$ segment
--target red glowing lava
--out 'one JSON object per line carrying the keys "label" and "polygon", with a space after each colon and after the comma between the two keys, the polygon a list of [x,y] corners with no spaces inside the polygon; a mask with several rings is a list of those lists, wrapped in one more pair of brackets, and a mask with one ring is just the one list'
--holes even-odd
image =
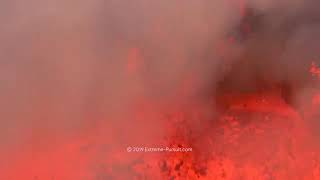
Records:
{"label": "red glowing lava", "polygon": [[[193,152],[133,153],[128,153],[125,146],[120,144],[116,147],[110,145],[117,144],[118,139],[114,139],[115,135],[111,128],[105,127],[95,129],[87,132],[85,136],[81,136],[44,142],[45,148],[33,147],[33,145],[26,145],[24,150],[13,161],[2,167],[1,179],[37,179],[46,180],[57,179],[61,180],[78,179],[173,179],[181,180],[188,179],[229,180],[244,179],[261,180],[276,179],[287,180],[301,179],[312,180],[320,179],[320,147],[308,126],[309,119],[312,115],[305,117],[283,99],[279,89],[271,88],[264,91],[254,92],[237,92],[221,94],[215,100],[221,111],[215,116],[207,115],[214,103],[202,106],[198,104],[182,108],[174,107],[166,113],[159,113],[155,111],[158,107],[148,101],[140,104],[141,108],[137,108],[135,123],[145,123],[142,119],[160,117],[167,128],[166,136],[154,146],[173,147],[191,147]],[[313,114],[318,112],[319,100],[317,95],[309,102],[313,108]],[[197,127],[199,120],[206,127]]]}
{"label": "red glowing lava", "polygon": [[[92,127],[79,128],[82,132],[59,135],[59,132],[32,134],[31,138],[20,144],[14,144],[10,150],[0,148],[0,180],[124,180],[128,179],[143,180],[148,179],[195,180],[320,180],[320,135],[319,131],[320,89],[312,89],[311,94],[306,87],[297,100],[303,99],[297,105],[288,101],[286,95],[291,96],[290,92],[286,90],[286,86],[278,82],[268,81],[268,77],[253,77],[253,87],[238,87],[234,89],[227,87],[234,76],[240,76],[237,72],[226,79],[221,86],[213,83],[214,87],[203,93],[205,98],[196,98],[189,101],[189,97],[196,93],[195,86],[201,86],[198,77],[191,71],[177,79],[165,89],[172,92],[172,101],[161,101],[162,96],[152,99],[149,95],[145,95],[141,84],[134,83],[141,80],[139,74],[149,70],[144,60],[142,49],[136,48],[131,48],[121,57],[126,60],[120,66],[121,72],[127,73],[110,84],[104,85],[101,91],[108,90],[105,86],[117,86],[116,90],[120,89],[126,93],[113,93],[118,97],[132,100],[125,103],[118,103],[117,99],[112,105],[121,107],[113,108],[119,111],[112,116],[102,110],[98,121],[93,117],[89,117],[90,122],[94,120]],[[228,66],[223,68],[222,78],[232,68],[228,60],[230,46],[237,41],[244,41],[246,35],[254,31],[250,24],[251,19],[246,19],[244,23],[240,25],[241,33],[223,40],[217,51],[219,55]],[[320,79],[320,68],[313,62],[308,72],[312,76]],[[245,0],[240,0],[242,18],[246,17]],[[166,37],[166,32],[161,32],[161,25],[157,25],[153,31],[159,31],[158,35]],[[160,148],[168,149],[192,149],[192,151],[165,151]],[[164,70],[167,79],[172,75],[170,70]],[[98,98],[92,101],[85,92],[85,99],[90,99],[88,104],[96,102]],[[189,63],[182,59],[178,64],[183,66]],[[129,86],[119,84],[120,80],[125,81]],[[103,99],[102,104],[108,104],[107,100]],[[133,89],[125,89],[132,84]],[[158,24],[157,20],[151,24]],[[171,65],[166,63],[165,67]]]}

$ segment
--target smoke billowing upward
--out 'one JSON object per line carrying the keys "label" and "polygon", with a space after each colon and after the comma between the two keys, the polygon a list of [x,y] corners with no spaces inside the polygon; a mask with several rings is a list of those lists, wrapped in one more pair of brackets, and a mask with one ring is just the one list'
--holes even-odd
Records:
{"label": "smoke billowing upward", "polygon": [[[154,1],[141,0],[131,1],[106,0],[78,1],[31,0],[27,2],[20,0],[5,0],[0,3],[1,14],[0,43],[0,149],[0,156],[6,158],[14,167],[21,149],[36,155],[51,148],[55,149],[70,139],[82,138],[88,134],[96,144],[107,144],[109,150],[120,149],[129,144],[155,144],[163,143],[160,139],[168,133],[164,119],[166,115],[194,105],[200,108],[205,120],[194,118],[189,122],[196,132],[204,131],[208,125],[208,121],[215,116],[216,110],[211,101],[221,83],[233,91],[254,90],[258,87],[260,82],[270,85],[285,82],[294,89],[292,100],[297,107],[305,103],[307,95],[312,93],[312,81],[309,77],[308,71],[312,61],[319,62],[320,40],[316,39],[320,31],[320,22],[317,2],[310,0],[280,1],[260,0],[226,0],[174,1],[170,0]],[[106,155],[99,151],[95,156],[95,160]],[[92,171],[83,164],[82,171]]]}

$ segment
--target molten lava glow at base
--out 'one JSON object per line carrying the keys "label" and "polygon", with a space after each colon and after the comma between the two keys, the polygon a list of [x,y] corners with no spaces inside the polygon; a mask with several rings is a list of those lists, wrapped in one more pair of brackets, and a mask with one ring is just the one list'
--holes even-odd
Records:
{"label": "molten lava glow at base", "polygon": [[[52,145],[50,149],[31,149],[39,147],[31,147],[18,154],[15,161],[4,167],[5,172],[0,175],[6,179],[42,179],[46,180],[57,179],[61,180],[76,179],[211,179],[221,180],[242,179],[260,180],[279,179],[283,180],[302,179],[320,179],[320,164],[319,143],[313,143],[317,138],[306,124],[306,120],[294,109],[283,101],[277,93],[264,92],[253,94],[229,94],[220,97],[225,104],[223,110],[216,119],[208,122],[209,126],[200,133],[193,133],[192,124],[188,124],[190,118],[201,120],[203,111],[198,106],[187,110],[174,112],[164,118],[168,128],[168,135],[163,141],[163,145],[172,146],[193,147],[193,152],[141,153],[128,153],[124,147],[110,148],[110,144],[114,143],[112,132],[105,127],[99,130],[92,131],[81,137],[59,140],[59,144]],[[144,112],[137,113],[138,116],[148,116],[152,108],[143,108]],[[319,103],[313,103],[313,109],[319,109]],[[53,142],[43,142],[47,145]]]}
{"label": "molten lava glow at base", "polygon": [[[320,180],[320,70],[318,62],[320,42],[316,36],[320,33],[319,5],[316,0],[279,1],[263,0],[233,0],[229,1],[211,0],[175,1],[169,0],[150,1],[146,0],[130,1],[113,0],[101,1],[55,1],[51,0],[39,1],[4,0],[0,2],[3,23],[0,32],[1,41],[0,46],[1,67],[0,74],[0,115],[0,180],[163,180]],[[192,151],[184,152],[169,151],[155,152],[162,148],[192,148]]]}

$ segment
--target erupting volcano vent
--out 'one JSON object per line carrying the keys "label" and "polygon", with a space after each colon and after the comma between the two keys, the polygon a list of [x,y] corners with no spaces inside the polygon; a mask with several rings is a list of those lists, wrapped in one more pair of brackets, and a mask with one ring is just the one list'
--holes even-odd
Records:
{"label": "erupting volcano vent", "polygon": [[124,180],[128,179],[215,180],[320,180],[320,38],[320,23],[319,2],[312,0],[277,1],[273,0],[188,0],[184,1],[164,0],[154,1],[142,0],[72,1],[58,0],[31,0],[27,2],[20,0],[4,1],[0,5],[3,20],[0,32],[0,98],[0,180]]}

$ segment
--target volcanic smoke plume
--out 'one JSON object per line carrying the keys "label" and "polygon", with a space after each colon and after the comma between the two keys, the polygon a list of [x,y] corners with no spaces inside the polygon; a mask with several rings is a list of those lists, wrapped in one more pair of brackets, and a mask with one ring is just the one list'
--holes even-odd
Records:
{"label": "volcanic smoke plume", "polygon": [[1,0],[0,5],[1,12],[0,45],[0,116],[0,180],[79,180],[140,179],[203,179],[226,180],[250,179],[255,180],[281,180],[320,179],[320,85],[320,38],[320,21],[319,2],[312,0],[277,1],[273,0],[191,0],[180,1],[114,0],[72,1],[68,0]]}

